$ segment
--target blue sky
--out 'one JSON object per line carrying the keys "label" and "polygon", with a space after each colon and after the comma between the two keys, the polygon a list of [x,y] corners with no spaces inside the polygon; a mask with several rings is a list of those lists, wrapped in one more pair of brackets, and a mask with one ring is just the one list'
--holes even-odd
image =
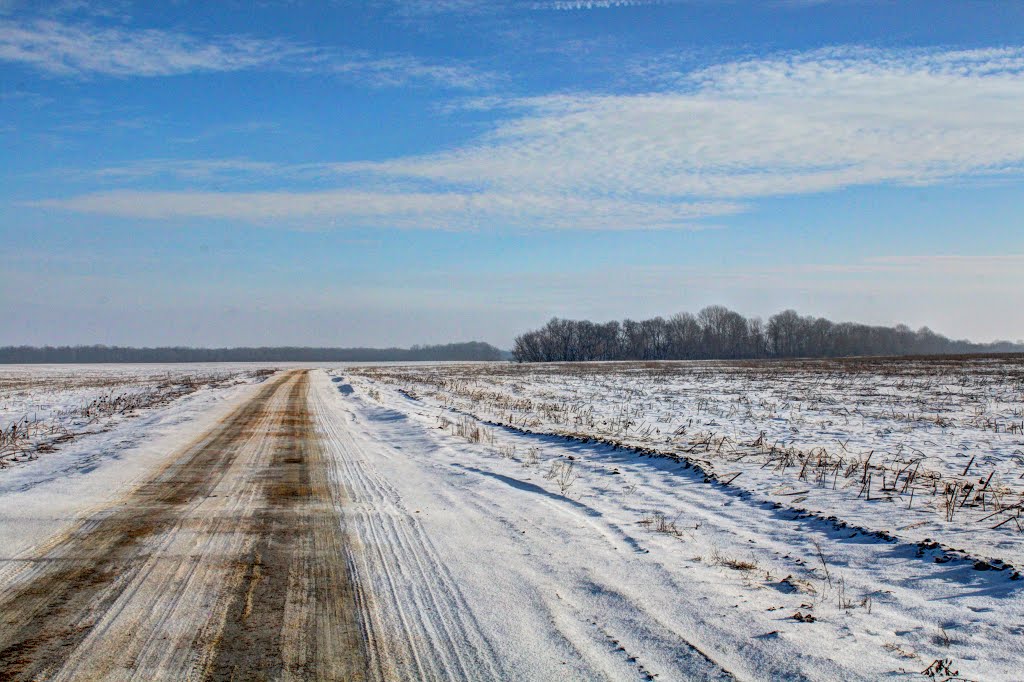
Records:
{"label": "blue sky", "polygon": [[0,0],[0,306],[0,343],[96,343],[146,345],[403,345],[479,338],[508,348],[516,333],[556,316],[602,319],[664,315],[720,302],[748,315],[766,316],[787,307],[833,319],[929,327],[953,337],[1021,339],[1024,332],[1024,3],[856,0],[602,2],[442,0],[438,1],[159,3]]}

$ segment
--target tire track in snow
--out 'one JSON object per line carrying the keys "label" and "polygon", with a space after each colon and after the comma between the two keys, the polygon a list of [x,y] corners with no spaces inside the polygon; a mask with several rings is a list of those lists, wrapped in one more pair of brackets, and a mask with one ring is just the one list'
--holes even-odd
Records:
{"label": "tire track in snow", "polygon": [[8,577],[0,595],[0,679],[366,679],[366,656],[338,513],[339,504],[308,408],[308,375],[293,371],[269,381],[249,401],[121,501],[24,557],[20,573]]}
{"label": "tire track in snow", "polygon": [[[530,562],[531,575],[528,582],[557,586],[553,598],[544,599],[548,617],[566,644],[594,670],[604,670],[614,680],[614,670],[631,669],[640,680],[670,679],[730,681],[736,677],[683,635],[688,630],[680,623],[672,623],[646,604],[643,585],[614,585],[602,579],[597,568],[581,563],[577,574],[569,574],[538,551]],[[600,512],[580,503],[522,481],[512,488],[527,494],[540,495],[542,503],[560,517],[589,528],[611,548],[621,553],[624,560],[651,571],[652,567],[642,563],[645,550],[616,524],[607,521]],[[569,542],[573,536],[561,522],[552,526],[516,512],[521,506],[502,504],[499,496],[475,493],[464,498],[465,504],[484,515],[494,516],[496,511],[501,512],[501,524],[517,535],[519,528],[529,528],[531,537],[543,536],[557,545]],[[638,652],[641,640],[660,643],[660,651],[671,653],[672,666],[655,666],[659,673],[653,673]],[[453,463],[453,467],[488,480],[496,480],[508,484],[506,478],[477,468]],[[609,632],[613,630],[619,633],[615,638]]]}
{"label": "tire track in snow", "polygon": [[323,433],[324,447],[334,459],[338,481],[347,489],[346,518],[352,522],[347,529],[358,538],[358,550],[349,550],[370,651],[370,665],[376,675],[384,679],[451,680],[506,680],[496,655],[456,583],[414,514],[406,507],[398,491],[376,471],[366,454],[382,447],[362,437],[354,417],[332,385],[313,393],[313,407]]}
{"label": "tire track in snow", "polygon": [[[512,585],[517,598],[507,606],[506,619],[527,621],[533,624],[515,644],[493,640],[506,657],[512,645],[518,679],[630,679],[731,680],[735,677],[707,653],[706,642],[688,640],[692,624],[665,619],[658,605],[651,600],[642,579],[638,585],[615,586],[605,570],[637,569],[637,576],[648,577],[652,569],[644,548],[633,535],[588,505],[512,475],[489,470],[476,453],[486,447],[462,443],[430,426],[431,415],[405,414],[390,401],[383,407],[361,397],[336,398],[344,406],[354,439],[374,442],[367,454],[399,485],[404,474],[433,491],[423,502],[442,512],[458,515],[460,526],[470,526],[479,537],[467,545],[485,551],[489,544],[513,556],[507,565],[494,565],[495,582]],[[445,552],[463,552],[463,543],[454,535]],[[582,540],[576,560],[566,561],[565,553]],[[519,655],[520,650],[545,652],[539,661]],[[476,600],[467,607],[485,610],[491,605]],[[477,596],[482,585],[474,585],[469,593]],[[495,632],[495,622],[490,623],[488,633]]]}

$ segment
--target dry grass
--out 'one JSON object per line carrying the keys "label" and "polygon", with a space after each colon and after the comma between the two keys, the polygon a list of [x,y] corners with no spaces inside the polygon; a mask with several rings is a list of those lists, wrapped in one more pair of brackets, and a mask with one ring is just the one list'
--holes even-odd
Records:
{"label": "dry grass", "polygon": [[[986,522],[989,527],[1024,532],[1024,357],[987,357],[784,361],[616,363],[528,365],[480,364],[437,367],[369,367],[356,370],[371,379],[435,398],[443,405],[516,428],[569,435],[689,460],[707,470],[724,471],[721,480],[743,482],[744,467],[760,469],[812,489],[843,490],[866,502],[884,501],[912,508],[930,507],[948,522]],[[1018,437],[1018,453],[997,460],[983,452],[966,455],[956,469],[949,458],[962,447],[948,435],[955,429],[968,430],[979,443],[992,438]],[[809,446],[806,433],[868,434],[878,447],[856,447],[848,436],[825,436]],[[929,433],[928,452],[907,443],[905,433]]]}
{"label": "dry grass", "polygon": [[544,475],[545,479],[555,482],[564,496],[580,476],[579,472],[575,468],[575,464],[573,461],[555,460],[551,462],[549,469]]}
{"label": "dry grass", "polygon": [[752,559],[748,560],[740,559],[723,554],[719,549],[714,548],[710,554],[709,563],[713,565],[721,566],[733,570],[745,572],[757,570],[760,566]]}
{"label": "dry grass", "polygon": [[[0,390],[13,391],[4,400],[17,398],[26,413],[0,430],[0,469],[15,463],[36,459],[40,454],[54,451],[61,445],[75,439],[87,431],[112,419],[129,417],[141,411],[160,406],[203,388],[224,386],[248,377],[261,382],[277,370],[259,369],[246,372],[240,371],[197,373],[165,373],[148,376],[140,376],[89,374],[79,377],[73,374],[44,377],[6,377],[0,384]],[[40,418],[39,408],[32,405],[35,400],[49,401],[49,396],[63,392],[97,388],[108,389],[104,393],[64,409],[46,412]]]}

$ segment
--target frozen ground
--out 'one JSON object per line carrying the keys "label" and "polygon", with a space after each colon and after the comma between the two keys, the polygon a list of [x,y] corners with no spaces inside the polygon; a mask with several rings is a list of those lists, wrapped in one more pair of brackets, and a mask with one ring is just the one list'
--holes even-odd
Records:
{"label": "frozen ground", "polygon": [[[753,365],[665,364],[526,366],[511,365],[363,368],[349,374],[356,395],[390,415],[382,424],[416,422],[452,447],[450,476],[468,490],[489,489],[479,504],[499,516],[518,519],[517,532],[542,527],[555,538],[544,553],[526,549],[525,565],[554,565],[552,590],[564,595],[572,581],[563,572],[573,566],[580,598],[592,600],[587,615],[606,625],[622,614],[614,639],[633,633],[635,646],[662,652],[681,649],[640,637],[641,623],[674,624],[668,628],[740,678],[876,679],[924,670],[934,661],[950,657],[969,679],[1019,679],[1024,657],[1024,601],[1016,568],[1024,564],[1024,537],[1013,519],[1019,511],[1022,437],[1018,425],[1024,401],[1020,361]],[[582,544],[592,528],[632,560],[610,569],[599,542]],[[947,519],[945,490],[958,489],[955,512]],[[662,674],[677,668],[665,661],[651,669]],[[616,443],[676,457],[648,456]],[[404,447],[403,461],[426,448]],[[490,453],[470,464],[468,452]],[[827,476],[815,475],[819,460]],[[652,662],[652,650],[637,659]],[[868,500],[866,478],[874,481]]]}
{"label": "frozen ground", "polygon": [[533,366],[495,365],[364,369],[361,376],[402,389],[429,402],[489,421],[539,433],[567,435],[629,446],[684,459],[720,480],[789,507],[840,518],[847,523],[917,541],[936,541],[976,556],[1024,566],[1022,502],[1024,493],[1024,358],[1005,359],[871,360],[774,363],[623,363]]}
{"label": "frozen ground", "polygon": [[[999,363],[936,367],[911,363],[902,367],[778,365],[608,365],[524,367],[505,365],[334,367],[276,375],[269,383],[242,376],[145,409],[0,473],[1,612],[17,614],[20,650],[0,636],[0,672],[52,670],[54,679],[102,669],[110,679],[226,678],[269,669],[273,678],[322,679],[346,665],[352,679],[877,680],[1019,680],[1024,654],[1024,582],[996,560],[1020,565],[1022,535],[1013,522],[993,528],[1020,501],[1013,456],[1021,441],[1011,419],[1022,403],[1019,364]],[[941,491],[954,482],[968,497],[947,521]],[[975,443],[972,460],[938,444]],[[839,456],[858,470],[827,477]],[[914,476],[899,458],[920,449]]]}
{"label": "frozen ground", "polygon": [[[95,508],[103,507],[145,476],[246,397],[252,386],[263,378],[251,367],[89,365],[90,366],[0,366],[0,420],[7,433],[29,418],[29,436],[7,443],[0,464],[0,561],[10,560]],[[154,399],[120,413],[84,415],[106,396],[143,395]],[[199,385],[196,377],[206,377],[210,381]]]}
{"label": "frozen ground", "polygon": [[36,459],[86,435],[107,431],[119,422],[202,389],[221,388],[266,376],[265,370],[246,365],[0,365],[0,469]]}

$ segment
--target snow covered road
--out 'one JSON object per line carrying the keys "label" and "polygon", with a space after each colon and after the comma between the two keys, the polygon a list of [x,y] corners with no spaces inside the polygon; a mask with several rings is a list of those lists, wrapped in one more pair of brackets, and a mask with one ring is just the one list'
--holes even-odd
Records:
{"label": "snow covered road", "polygon": [[[345,487],[350,531],[358,541],[351,546],[375,673],[386,679],[533,679],[732,679],[731,675],[681,635],[686,624],[659,623],[644,617],[636,602],[664,597],[646,592],[641,574],[629,575],[642,561],[643,550],[624,531],[602,522],[597,511],[524,480],[475,466],[482,455],[469,446],[445,444],[437,431],[397,410],[378,407],[355,398],[341,382],[332,393],[321,384],[314,396],[315,410],[326,430],[324,441],[337,468],[337,480]],[[640,653],[659,668],[650,671],[639,657]],[[625,574],[630,584],[609,584]]]}
{"label": "snow covered road", "polygon": [[360,679],[365,669],[360,631],[344,554],[338,506],[307,407],[308,373],[288,371],[263,385],[254,396],[116,503],[83,519],[49,541],[5,563],[0,602],[0,679]]}
{"label": "snow covered road", "polygon": [[[744,491],[710,483],[682,463],[580,442],[486,426],[430,402],[343,370],[287,371],[248,391],[213,427],[165,458],[152,460],[148,473],[121,495],[81,514],[53,536],[30,543],[11,528],[40,531],[10,503],[33,493],[33,487],[0,488],[0,520],[20,551],[0,562],[0,679],[660,680],[793,680],[917,679],[934,660],[949,657],[968,679],[1014,679],[1023,659],[1024,610],[1017,585],[1004,571],[976,571],[964,561],[934,562],[937,551],[874,537],[797,513]],[[60,506],[102,469],[49,492]],[[24,481],[48,466],[42,458],[17,473]]]}

